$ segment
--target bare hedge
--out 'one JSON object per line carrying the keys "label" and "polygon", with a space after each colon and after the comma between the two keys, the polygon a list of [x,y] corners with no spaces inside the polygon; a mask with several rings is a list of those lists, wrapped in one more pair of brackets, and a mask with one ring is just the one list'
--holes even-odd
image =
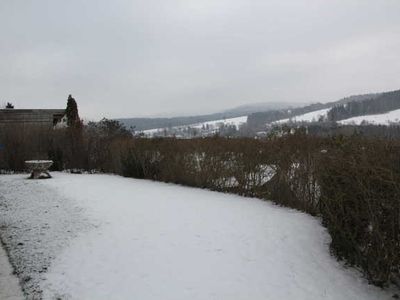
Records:
{"label": "bare hedge", "polygon": [[349,264],[360,267],[371,282],[379,286],[386,286],[392,283],[399,284],[400,266],[400,142],[356,137],[342,138],[317,138],[300,134],[269,140],[209,138],[189,140],[161,139],[155,140],[135,140],[130,147],[128,154],[124,159],[122,174],[126,176],[170,182],[225,192],[271,200],[278,204],[298,209],[321,217],[324,225],[328,228],[332,238],[331,248],[338,258],[343,259]]}
{"label": "bare hedge", "polygon": [[12,131],[16,128],[0,132],[0,141],[6,148],[0,151],[0,168],[23,170],[23,161],[27,159],[53,159],[58,170],[75,168],[115,173],[130,177],[162,181],[271,200],[278,204],[298,209],[321,218],[332,238],[331,249],[336,256],[351,265],[359,267],[370,281],[379,286],[386,286],[391,283],[400,284],[400,141],[374,138],[366,139],[357,136],[349,137],[318,138],[301,133],[275,138],[258,140],[249,138],[231,139],[215,137],[186,140],[171,139],[134,139],[111,121],[98,125],[87,126],[82,130],[69,129],[54,131]]}

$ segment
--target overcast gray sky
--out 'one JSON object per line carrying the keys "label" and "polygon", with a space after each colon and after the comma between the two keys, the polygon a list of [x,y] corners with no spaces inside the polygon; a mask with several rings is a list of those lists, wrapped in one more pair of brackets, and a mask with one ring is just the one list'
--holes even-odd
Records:
{"label": "overcast gray sky", "polygon": [[82,117],[91,118],[206,113],[254,102],[326,102],[353,94],[400,89],[400,0],[275,0],[141,0],[0,0],[0,104],[10,100],[19,108],[64,108],[69,92],[77,99]]}

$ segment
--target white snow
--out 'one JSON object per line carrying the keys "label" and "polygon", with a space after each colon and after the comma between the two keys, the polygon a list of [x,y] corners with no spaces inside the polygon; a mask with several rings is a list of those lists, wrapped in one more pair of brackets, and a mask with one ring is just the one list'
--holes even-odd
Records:
{"label": "white snow", "polygon": [[19,285],[18,278],[14,274],[11,266],[8,260],[8,257],[0,242],[0,299],[5,300],[23,300],[24,298],[21,288]]}
{"label": "white snow", "polygon": [[28,180],[28,175],[2,175],[0,179],[0,232],[1,240],[8,252],[9,258],[24,290],[31,297],[27,299],[41,299],[40,284],[53,259],[67,246],[70,241],[85,230],[89,230],[93,226],[93,222],[86,222],[87,217],[82,212],[82,207],[71,199],[63,197],[55,189],[43,184],[41,180]]}
{"label": "white snow", "polygon": [[146,135],[150,136],[156,133],[161,132],[165,129],[163,128],[154,128],[156,129],[151,129],[140,131]]}
{"label": "white snow", "polygon": [[[201,129],[208,126],[210,130],[214,130],[218,129],[221,125],[230,126],[234,126],[238,129],[240,125],[241,125],[247,122],[247,120],[248,116],[242,116],[240,117],[230,118],[211,121],[196,123],[187,125],[177,126],[172,127],[171,129],[179,131],[188,128],[188,127],[197,129]],[[161,133],[165,130],[170,128],[158,128],[154,129],[151,129],[142,131],[145,135],[150,136],[151,136],[157,133]]]}
{"label": "white snow", "polygon": [[25,161],[25,163],[32,164],[42,164],[53,163],[53,161],[51,160],[29,160]]}
{"label": "white snow", "polygon": [[[79,204],[87,222],[95,224],[70,241],[68,246],[55,257],[41,284],[45,299],[153,299],[171,300],[188,299],[271,299],[308,299],[366,300],[391,299],[390,294],[367,284],[355,270],[345,268],[330,255],[328,245],[330,238],[318,219],[297,211],[276,206],[267,201],[148,181],[131,179],[108,175],[77,175],[54,173],[52,180],[32,181],[27,185],[20,175],[0,175],[0,181],[15,182],[6,197],[10,197],[18,184],[30,189],[32,196],[45,195],[44,190],[48,190],[73,207]],[[47,215],[48,219],[60,217],[61,209],[54,214],[50,210]],[[19,209],[12,211],[12,217],[18,218]]]}
{"label": "white snow", "polygon": [[354,117],[347,119],[339,121],[337,122],[344,125],[354,124],[355,125],[359,125],[363,123],[364,122],[365,123],[377,125],[389,125],[393,123],[399,123],[400,121],[400,109],[396,110],[394,110],[383,114],[367,115]]}
{"label": "white snow", "polygon": [[194,128],[202,128],[203,126],[207,126],[207,125],[216,127],[222,124],[226,125],[235,126],[238,128],[241,125],[247,122],[247,120],[248,116],[242,116],[240,117],[224,119],[217,120],[204,122],[191,125],[188,125]]}
{"label": "white snow", "polygon": [[279,120],[272,123],[274,124],[282,124],[290,122],[316,122],[321,118],[326,119],[328,113],[331,108],[326,108],[328,109],[323,109],[311,112],[290,118]]}

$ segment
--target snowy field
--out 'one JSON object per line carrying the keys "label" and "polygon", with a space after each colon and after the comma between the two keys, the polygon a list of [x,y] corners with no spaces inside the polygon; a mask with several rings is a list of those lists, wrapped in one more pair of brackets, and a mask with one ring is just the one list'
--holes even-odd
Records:
{"label": "snowy field", "polygon": [[[12,236],[4,240],[20,277],[27,276],[31,277],[22,281],[27,293],[39,295],[42,290],[44,299],[157,299],[168,300],[207,299],[268,300],[285,299],[310,300],[314,299],[363,300],[391,299],[391,295],[367,284],[355,270],[345,268],[328,253],[329,236],[318,220],[300,212],[276,206],[269,202],[174,185],[107,175],[74,175],[54,173],[54,179],[37,181],[25,179],[26,175],[0,175],[0,214],[2,238]],[[17,263],[17,259],[22,260],[27,268]]]}
{"label": "snowy field", "polygon": [[320,120],[320,118],[324,119],[325,120],[329,111],[332,108],[328,108],[326,109],[325,109],[314,111],[301,115],[290,118],[279,120],[272,123],[275,124],[282,124],[292,122],[316,122]]}
{"label": "snowy field", "polygon": [[[179,131],[188,128],[188,127],[197,129],[201,129],[205,127],[209,127],[212,130],[217,130],[221,125],[228,126],[234,126],[238,129],[241,125],[246,123],[247,121],[248,116],[242,116],[240,117],[230,118],[204,122],[191,124],[190,125],[176,126],[172,127],[171,129]],[[157,129],[152,129],[141,131],[147,136],[153,136],[154,134],[161,133],[166,129],[168,129],[169,128],[155,128]]]}
{"label": "snowy field", "polygon": [[239,126],[247,122],[248,116],[243,116],[239,117],[224,119],[217,120],[204,122],[191,125],[188,125],[194,128],[201,128],[208,125],[208,126],[217,127],[221,124],[232,126],[234,126],[237,128],[239,128]]}
{"label": "snowy field", "polygon": [[354,117],[347,119],[339,121],[337,122],[344,125],[354,124],[355,125],[360,125],[363,123],[371,124],[376,125],[389,125],[393,123],[399,123],[400,121],[400,109],[398,110],[394,110],[383,114],[367,115]]}

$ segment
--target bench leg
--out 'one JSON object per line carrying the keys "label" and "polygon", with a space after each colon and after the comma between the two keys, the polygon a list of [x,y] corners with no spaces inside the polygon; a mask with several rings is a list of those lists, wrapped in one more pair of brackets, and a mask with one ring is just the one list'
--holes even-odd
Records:
{"label": "bench leg", "polygon": [[31,176],[28,178],[33,179],[38,179],[40,176],[40,171],[38,171],[34,170],[33,172],[32,170]]}
{"label": "bench leg", "polygon": [[29,179],[40,179],[42,174],[44,174],[47,176],[44,178],[52,178],[52,177],[48,171],[41,171],[35,170],[33,171],[32,171],[30,176]]}

